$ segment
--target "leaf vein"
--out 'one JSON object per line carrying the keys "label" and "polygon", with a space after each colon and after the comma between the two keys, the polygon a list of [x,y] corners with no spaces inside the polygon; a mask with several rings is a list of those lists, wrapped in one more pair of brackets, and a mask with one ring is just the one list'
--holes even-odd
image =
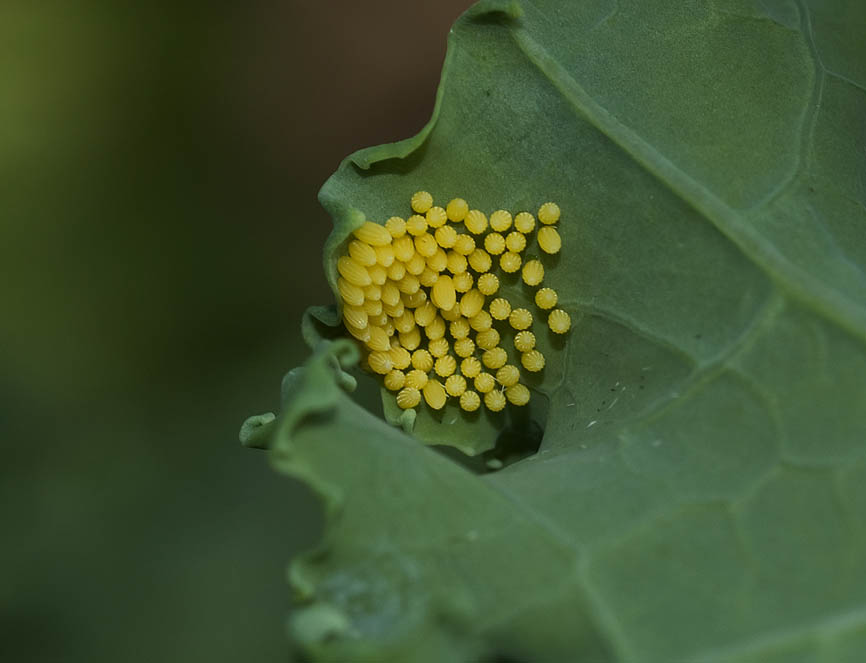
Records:
{"label": "leaf vein", "polygon": [[739,213],[701,183],[688,175],[654,147],[597,102],[546,50],[523,26],[512,24],[509,28],[518,46],[527,58],[554,87],[571,107],[628,154],[633,160],[701,214],[738,247],[743,254],[794,297],[806,303],[827,319],[862,340],[866,341],[866,308],[832,286],[817,278],[784,255]]}

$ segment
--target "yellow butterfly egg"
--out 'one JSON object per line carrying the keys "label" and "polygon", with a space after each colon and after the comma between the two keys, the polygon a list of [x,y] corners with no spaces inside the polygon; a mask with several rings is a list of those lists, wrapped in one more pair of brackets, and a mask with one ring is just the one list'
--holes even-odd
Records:
{"label": "yellow butterfly egg", "polygon": [[[391,361],[391,355],[386,352],[371,352],[369,357],[367,357],[367,362],[374,373],[378,373],[380,375],[384,375],[391,372],[394,367],[394,362]],[[390,350],[390,345],[388,349]]]}
{"label": "yellow butterfly egg", "polygon": [[486,394],[495,388],[495,379],[491,374],[484,372],[480,372],[474,379],[473,383],[476,391]]}
{"label": "yellow butterfly egg", "polygon": [[398,290],[404,294],[412,294],[419,291],[420,286],[420,282],[416,276],[412,274],[406,274],[400,281],[396,283]]}
{"label": "yellow butterfly egg", "polygon": [[446,205],[446,214],[448,219],[454,222],[459,222],[463,221],[469,209],[466,201],[461,198],[454,198]]}
{"label": "yellow butterfly egg", "polygon": [[430,209],[433,204],[433,198],[431,194],[425,191],[417,191],[411,196],[410,203],[412,210],[419,214],[424,214]]}
{"label": "yellow butterfly egg", "polygon": [[403,347],[410,351],[412,351],[419,347],[421,340],[421,335],[420,330],[417,326],[406,332],[401,332],[397,334],[400,342]]}
{"label": "yellow butterfly egg", "polygon": [[364,288],[365,299],[370,300],[381,300],[382,286],[376,284],[372,284]]}
{"label": "yellow butterfly egg", "polygon": [[384,327],[389,321],[388,316],[382,311],[377,314],[368,314],[368,319],[371,326]]}
{"label": "yellow butterfly egg", "polygon": [[508,401],[514,405],[519,406],[525,406],[530,401],[530,391],[524,384],[515,384],[514,385],[507,387],[505,391],[505,395]]}
{"label": "yellow butterfly egg", "polygon": [[479,210],[470,210],[464,219],[464,225],[469,232],[473,234],[481,234],[487,229],[488,223],[486,215]]}
{"label": "yellow butterfly egg", "polygon": [[452,322],[449,326],[449,330],[452,337],[457,340],[467,338],[470,331],[469,321],[462,317]]}
{"label": "yellow butterfly egg", "polygon": [[402,315],[394,319],[395,328],[396,328],[398,332],[405,333],[410,331],[416,327],[413,312],[405,309]]}
{"label": "yellow butterfly egg", "polygon": [[412,293],[405,293],[401,295],[401,299],[406,306],[410,308],[417,308],[424,304],[427,300],[427,296],[426,291],[419,289]]}
{"label": "yellow butterfly egg", "polygon": [[481,310],[474,316],[469,319],[470,327],[477,332],[482,332],[488,330],[492,327],[492,316],[487,311]]}
{"label": "yellow butterfly egg", "polygon": [[418,236],[422,235],[427,232],[428,226],[425,216],[415,215],[409,216],[409,218],[406,222],[406,230],[409,235]]}
{"label": "yellow butterfly egg", "polygon": [[496,329],[492,328],[478,333],[475,339],[476,345],[483,350],[489,350],[494,348],[500,343],[500,334]]}
{"label": "yellow butterfly egg", "polygon": [[461,374],[470,379],[477,377],[481,372],[482,368],[481,362],[474,356],[470,356],[465,358],[461,361],[460,368]]}
{"label": "yellow butterfly egg", "polygon": [[571,324],[571,320],[569,314],[565,311],[561,309],[555,309],[548,315],[548,327],[555,333],[560,334],[564,334],[569,331]]}
{"label": "yellow butterfly egg", "polygon": [[497,381],[505,387],[509,387],[518,383],[520,375],[519,367],[509,364],[501,366],[497,371],[496,376]]}
{"label": "yellow butterfly egg", "polygon": [[449,251],[447,255],[447,262],[446,269],[450,272],[455,275],[466,272],[468,264],[466,257],[454,251]]}
{"label": "yellow butterfly egg", "polygon": [[375,248],[376,258],[376,262],[384,268],[390,267],[395,261],[395,256],[392,245],[388,245]]}
{"label": "yellow butterfly egg", "polygon": [[471,268],[477,272],[481,273],[489,271],[492,264],[492,260],[489,254],[481,248],[474,250],[468,257],[468,261]]}
{"label": "yellow butterfly egg", "polygon": [[463,234],[459,234],[455,240],[454,251],[462,255],[467,256],[471,254],[475,250],[476,246],[475,240],[471,235]]}
{"label": "yellow butterfly egg", "polygon": [[495,232],[486,234],[484,241],[484,247],[486,251],[492,255],[499,255],[505,251],[506,245],[505,238],[499,232]]}
{"label": "yellow butterfly egg", "polygon": [[434,237],[428,233],[421,234],[415,238],[415,248],[416,252],[425,258],[429,258],[435,254],[438,248],[438,245]]}
{"label": "yellow butterfly egg", "polygon": [[405,265],[395,259],[395,262],[386,270],[388,279],[391,283],[395,283],[401,280],[406,275]]}
{"label": "yellow butterfly egg", "polygon": [[453,281],[448,275],[440,274],[432,287],[431,298],[434,305],[443,310],[449,310],[454,307],[456,300],[456,293]]}
{"label": "yellow butterfly egg", "polygon": [[398,299],[397,304],[393,305],[388,305],[383,302],[383,312],[387,314],[390,318],[398,318],[405,312],[405,308],[401,300]]}
{"label": "yellow butterfly egg", "polygon": [[555,228],[551,226],[545,226],[539,230],[537,237],[539,247],[546,253],[551,254],[555,254],[560,251],[562,244],[561,237]]}
{"label": "yellow butterfly egg", "polygon": [[423,287],[431,288],[437,281],[439,277],[438,273],[427,266],[418,277],[420,282]]}
{"label": "yellow butterfly egg", "polygon": [[478,279],[478,284],[477,286],[480,292],[486,296],[494,295],[499,290],[499,280],[496,275],[488,272],[481,275]]}
{"label": "yellow butterfly egg", "polygon": [[482,363],[489,369],[497,369],[505,365],[508,359],[506,351],[500,347],[495,347],[485,351],[482,355]]}
{"label": "yellow butterfly egg", "polygon": [[362,329],[368,325],[368,315],[363,308],[345,305],[343,308],[343,319],[346,324]]}
{"label": "yellow butterfly egg", "polygon": [[408,261],[404,263],[406,270],[410,275],[419,276],[426,267],[426,257],[416,252]]}
{"label": "yellow butterfly egg", "polygon": [[558,297],[556,291],[551,288],[546,287],[538,290],[535,296],[535,302],[538,307],[542,309],[550,309],[557,305]]}
{"label": "yellow butterfly egg", "polygon": [[385,375],[384,380],[384,384],[387,389],[391,391],[398,391],[405,386],[406,378],[405,373],[401,370],[394,369]]}
{"label": "yellow butterfly egg", "polygon": [[540,284],[544,277],[544,268],[541,262],[537,260],[530,260],[525,263],[522,270],[522,276],[523,280],[527,285],[536,286]]}
{"label": "yellow butterfly egg", "polygon": [[532,350],[521,355],[521,363],[527,371],[534,372],[541,371],[545,365],[545,359],[542,353],[537,350]]}
{"label": "yellow butterfly egg", "polygon": [[382,327],[370,326],[370,338],[366,343],[367,347],[375,352],[386,352],[390,350],[390,344],[388,334]]}
{"label": "yellow butterfly egg", "polygon": [[447,394],[442,384],[436,380],[431,379],[427,382],[422,391],[425,400],[430,407],[435,410],[441,409],[447,403]]}
{"label": "yellow butterfly egg", "polygon": [[381,286],[381,299],[384,304],[390,306],[397,305],[400,301],[400,292],[397,286],[394,282],[390,280]]}
{"label": "yellow butterfly egg", "polygon": [[430,341],[440,339],[444,337],[446,330],[446,324],[442,317],[441,318],[438,314],[431,323],[425,327],[425,333]]}
{"label": "yellow butterfly egg", "polygon": [[461,396],[466,390],[466,381],[464,377],[457,374],[453,374],[448,377],[445,382],[445,389],[450,396],[457,397]]}
{"label": "yellow butterfly egg", "polygon": [[441,309],[441,315],[443,319],[449,322],[453,322],[461,317],[459,306],[459,304],[455,302],[455,305],[450,309]]}
{"label": "yellow butterfly egg", "polygon": [[525,235],[531,232],[535,227],[535,218],[530,212],[519,212],[514,219],[514,226],[515,230]]}
{"label": "yellow butterfly egg", "polygon": [[406,387],[412,388],[420,390],[425,386],[429,378],[426,372],[416,369],[412,369],[406,375]]}
{"label": "yellow butterfly egg", "polygon": [[515,330],[523,330],[527,329],[531,326],[533,318],[531,312],[524,308],[513,309],[509,317],[509,323]]}
{"label": "yellow butterfly egg", "polygon": [[519,254],[509,251],[507,251],[500,256],[500,266],[503,271],[507,273],[513,273],[519,270],[522,264],[522,260]]}
{"label": "yellow butterfly egg", "polygon": [[362,307],[369,316],[376,316],[380,315],[383,311],[383,306],[381,300],[367,300],[365,299],[362,304]]}
{"label": "yellow butterfly egg", "polygon": [[406,223],[404,219],[397,216],[393,216],[386,221],[385,226],[392,238],[400,238],[406,234]]}
{"label": "yellow butterfly egg", "polygon": [[447,266],[447,255],[442,248],[437,248],[436,252],[431,256],[427,258],[427,267],[439,273],[445,270]]}
{"label": "yellow butterfly egg", "polygon": [[439,338],[431,341],[428,344],[428,350],[434,358],[441,358],[447,355],[449,350],[449,342],[444,338]]}
{"label": "yellow butterfly egg", "polygon": [[442,207],[434,206],[427,210],[426,214],[426,218],[429,228],[438,228],[444,226],[447,220],[446,211]]}
{"label": "yellow butterfly egg", "polygon": [[405,236],[404,236],[394,240],[392,246],[392,250],[396,259],[404,263],[408,262],[412,258],[415,253],[414,241],[411,236]]}
{"label": "yellow butterfly egg", "polygon": [[508,300],[500,297],[495,299],[490,303],[489,310],[492,317],[497,320],[504,320],[509,317],[512,309]]}
{"label": "yellow butterfly egg", "polygon": [[511,226],[512,222],[512,214],[506,210],[497,210],[490,215],[489,223],[491,228],[495,231],[499,233],[503,232]]}
{"label": "yellow butterfly egg", "polygon": [[520,253],[526,248],[526,237],[521,233],[513,230],[506,238],[506,248],[513,253]]}
{"label": "yellow butterfly egg", "polygon": [[365,295],[362,288],[351,283],[340,276],[337,281],[337,285],[339,293],[343,301],[347,304],[355,306],[360,306],[364,303]]}
{"label": "yellow butterfly egg", "polygon": [[514,338],[514,344],[515,348],[518,352],[525,353],[535,348],[536,342],[535,335],[530,331],[519,331]]}
{"label": "yellow butterfly egg", "polygon": [[498,412],[505,408],[506,399],[503,393],[497,390],[495,391],[491,391],[485,394],[484,399],[484,403],[487,408],[488,409],[493,412]]}
{"label": "yellow butterfly egg", "polygon": [[368,267],[376,263],[376,250],[370,245],[358,240],[352,240],[348,246],[349,256],[363,266]]}
{"label": "yellow butterfly egg", "polygon": [[361,226],[353,232],[354,236],[359,240],[373,246],[383,246],[389,244],[392,239],[391,233],[383,226],[372,222],[367,221]]}
{"label": "yellow butterfly egg", "polygon": [[460,298],[460,311],[463,316],[467,318],[471,318],[479,312],[483,308],[485,301],[485,297],[476,289],[471,289]]}
{"label": "yellow butterfly egg", "polygon": [[434,359],[427,349],[417,349],[412,354],[412,364],[413,368],[426,372],[432,370],[434,363]]}
{"label": "yellow butterfly egg", "polygon": [[436,359],[434,366],[435,373],[441,377],[446,377],[454,373],[457,367],[456,360],[452,355],[445,355]]}
{"label": "yellow butterfly egg", "polygon": [[458,235],[453,226],[446,225],[436,229],[434,236],[440,247],[447,249],[453,248],[457,240]]}
{"label": "yellow butterfly egg", "polygon": [[442,320],[436,314],[436,308],[432,302],[427,302],[415,310],[415,324],[422,328],[432,324],[437,319]]}
{"label": "yellow butterfly egg", "polygon": [[553,202],[544,203],[539,209],[537,215],[539,221],[543,224],[554,224],[559,220],[561,212],[559,206]]}
{"label": "yellow butterfly egg", "polygon": [[[411,362],[411,355],[407,349],[399,345],[396,347],[392,347],[389,352],[395,369],[404,370],[410,366]],[[396,340],[399,344],[399,339]],[[395,339],[391,338],[393,342]]]}
{"label": "yellow butterfly egg", "polygon": [[407,310],[404,313],[408,312],[413,318],[415,324],[420,327],[425,327],[433,321],[436,316],[436,308],[431,302],[423,301],[417,296],[424,292],[420,291],[414,295],[407,297],[404,302]]}
{"label": "yellow butterfly egg", "polygon": [[462,393],[459,400],[460,407],[463,411],[470,412],[476,411],[480,407],[481,399],[478,393],[471,390],[467,390]]}
{"label": "yellow butterfly egg", "polygon": [[473,340],[469,338],[462,338],[454,342],[454,350],[456,355],[462,358],[467,358],[472,355],[475,349],[475,344]]}
{"label": "yellow butterfly egg", "polygon": [[414,389],[409,387],[405,387],[399,391],[396,397],[396,402],[401,409],[408,409],[416,407],[419,405],[421,398],[421,393],[418,389]]}
{"label": "yellow butterfly egg", "polygon": [[424,327],[431,323],[435,318],[437,314],[437,307],[431,302],[425,302],[424,304],[416,309],[414,314],[415,322],[419,327]]}
{"label": "yellow butterfly egg", "polygon": [[387,272],[385,268],[378,264],[377,264],[367,268],[366,268],[372,283],[379,285],[383,285],[387,279]]}
{"label": "yellow butterfly egg", "polygon": [[343,256],[338,259],[337,265],[338,271],[342,277],[352,284],[363,288],[372,282],[370,274],[365,267],[349,256]]}
{"label": "yellow butterfly egg", "polygon": [[349,333],[356,339],[364,343],[368,342],[371,335],[369,326],[361,328],[353,327],[355,326],[345,323],[346,328]]}

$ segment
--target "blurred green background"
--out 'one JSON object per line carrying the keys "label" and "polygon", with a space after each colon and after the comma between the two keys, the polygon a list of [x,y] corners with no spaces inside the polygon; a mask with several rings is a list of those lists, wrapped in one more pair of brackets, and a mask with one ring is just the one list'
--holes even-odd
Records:
{"label": "blurred green background", "polygon": [[0,5],[0,364],[0,510],[3,536],[0,551],[0,661],[284,661],[290,656],[283,625],[291,602],[283,576],[290,555],[315,543],[320,528],[318,504],[304,488],[271,472],[262,453],[240,448],[236,430],[247,415],[277,408],[281,375],[307,356],[299,334],[299,317],[306,306],[331,301],[321,273],[320,250],[331,223],[316,201],[317,189],[344,156],[357,148],[407,137],[422,127],[432,109],[448,28],[469,0],[280,2],[218,4],[5,0]]}

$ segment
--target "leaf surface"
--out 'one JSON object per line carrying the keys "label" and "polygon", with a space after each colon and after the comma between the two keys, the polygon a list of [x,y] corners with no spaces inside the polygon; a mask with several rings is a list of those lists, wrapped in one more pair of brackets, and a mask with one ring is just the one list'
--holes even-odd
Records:
{"label": "leaf surface", "polygon": [[[551,361],[534,384],[543,406],[530,415],[545,429],[539,452],[496,473],[477,475],[363,411],[338,389],[328,348],[319,351],[296,382],[273,432],[270,452],[278,469],[305,477],[330,500],[329,527],[321,549],[294,564],[292,581],[311,605],[293,620],[295,639],[322,660],[477,660],[498,655],[530,661],[855,661],[866,657],[866,162],[866,5],[857,2],[683,1],[480,2],[454,25],[433,119],[417,137],[352,154],[323,188],[319,197],[336,222],[324,265],[333,286],[335,256],[361,218],[386,219],[422,187],[444,202],[459,195],[481,209],[534,209],[547,198],[562,206],[563,253],[547,263],[548,277],[575,323],[566,340],[539,332],[539,345]],[[420,412],[415,436],[477,453],[489,448],[507,421],[485,416],[471,420],[451,410],[436,419]],[[528,304],[530,295],[515,279],[505,284],[510,299]],[[307,337],[318,340],[325,326],[312,318]]]}

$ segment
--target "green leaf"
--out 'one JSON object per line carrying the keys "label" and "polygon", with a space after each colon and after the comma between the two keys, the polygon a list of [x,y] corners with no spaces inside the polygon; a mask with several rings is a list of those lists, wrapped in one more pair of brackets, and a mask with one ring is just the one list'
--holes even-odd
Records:
{"label": "green leaf", "polygon": [[[522,422],[545,427],[539,452],[494,473],[478,475],[418,441],[449,444],[474,454],[490,448],[509,421],[484,415],[472,420],[452,411],[436,418],[420,410],[413,438],[366,413],[335,385],[346,377],[333,366],[333,346],[323,346],[296,380],[270,444],[277,469],[306,479],[328,499],[328,528],[321,549],[292,565],[292,582],[309,606],[293,620],[293,637],[312,657],[320,660],[472,661],[499,656],[526,661],[860,661],[866,659],[866,148],[866,5],[855,0],[683,2],[535,0],[479,3],[454,25],[433,118],[420,134],[406,141],[359,151],[344,162],[319,195],[336,222],[324,265],[333,286],[335,256],[361,218],[386,219],[422,187],[442,201],[460,195],[481,209],[531,209],[550,198],[562,206],[563,254],[547,264],[548,277],[575,323],[566,341],[538,334],[550,364],[534,385],[542,405]],[[304,332],[313,343],[326,336],[337,315],[320,311],[308,316]],[[515,302],[530,301],[515,279],[505,285]]]}

